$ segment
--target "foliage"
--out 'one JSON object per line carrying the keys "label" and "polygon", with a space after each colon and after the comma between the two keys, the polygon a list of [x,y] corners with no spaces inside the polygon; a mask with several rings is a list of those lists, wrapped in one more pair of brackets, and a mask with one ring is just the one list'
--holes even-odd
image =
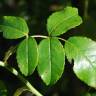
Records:
{"label": "foliage", "polygon": [[18,48],[17,51],[17,59],[18,65],[22,73],[27,76],[27,75],[31,75],[35,69],[37,65],[38,61],[38,54],[37,50],[38,52],[37,45],[37,44],[34,38],[30,37],[28,38],[27,38],[20,43]]}
{"label": "foliage", "polygon": [[71,37],[67,40],[69,41],[65,43],[65,49],[66,55],[69,61],[71,61],[73,59],[74,61],[74,65],[73,69],[78,78],[79,78],[86,83],[91,86],[95,88],[96,88],[96,79],[95,74],[96,76],[96,70],[95,72],[96,68],[96,64],[95,66],[96,62],[96,42],[91,40],[92,39],[89,39],[85,37]]}
{"label": "foliage", "polygon": [[[5,16],[4,16],[2,20],[0,25],[0,29],[3,31],[3,35],[5,38],[12,39],[16,39],[27,35],[29,31],[26,23],[24,19],[23,21],[23,19],[19,17]],[[14,32],[14,33],[13,34],[13,32]]]}
{"label": "foliage", "polygon": [[47,22],[47,27],[49,35],[53,36],[57,36],[62,34],[66,32],[70,29],[75,27],[81,24],[82,20],[81,19],[79,15],[78,17],[78,10],[75,8],[68,7],[63,10],[58,12],[53,13],[49,18]]}
{"label": "foliage", "polygon": [[[65,65],[65,55],[70,63],[73,59],[74,61],[74,65],[73,70],[76,75],[79,79],[83,81],[90,86],[96,88],[96,76],[95,78],[96,70],[96,48],[96,42],[86,37],[74,36],[76,37],[71,37],[67,40],[63,39],[64,38],[56,37],[65,33],[69,30],[78,26],[82,23],[82,19],[81,18],[78,14],[78,12],[77,8],[69,7],[67,7],[62,10],[54,13],[48,18],[47,22],[47,26],[48,36],[38,35],[33,35],[31,36],[27,33],[29,33],[29,30],[27,24],[24,19],[20,18],[21,17],[8,16],[4,16],[0,23],[0,29],[2,30],[3,34],[3,36],[7,39],[14,39],[23,38],[22,42],[19,44],[18,45],[15,51],[17,52],[16,57],[18,65],[19,68],[21,73],[26,76],[31,75],[37,67],[37,70],[41,78],[45,83],[46,85],[50,85],[54,84],[59,80],[62,75],[64,71]],[[27,80],[23,79],[23,78],[14,68],[11,70],[10,70],[10,66],[8,65],[7,64],[7,60],[1,63],[2,67],[4,62],[4,67],[10,71],[15,75],[21,79],[25,84],[34,94],[38,96],[42,96],[42,94],[41,94],[34,89]],[[40,41],[38,45],[35,39],[36,36],[37,38],[41,37],[44,39]],[[65,44],[62,45],[60,41],[61,40],[66,43]]]}
{"label": "foliage", "polygon": [[65,56],[65,53],[63,47],[57,38],[53,37],[49,38],[48,38],[44,40],[42,40],[39,46],[39,58],[38,71],[40,75],[43,80],[47,85],[56,83],[56,82],[61,76],[64,70],[65,60],[64,61]]}

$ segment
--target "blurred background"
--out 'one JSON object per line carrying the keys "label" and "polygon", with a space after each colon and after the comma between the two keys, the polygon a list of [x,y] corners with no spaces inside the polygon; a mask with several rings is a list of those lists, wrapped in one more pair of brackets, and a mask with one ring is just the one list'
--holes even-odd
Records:
{"label": "blurred background", "polygon": [[[22,17],[26,20],[30,30],[30,34],[32,35],[37,34],[47,35],[46,26],[47,18],[54,12],[62,9],[67,6],[72,6],[77,7],[79,11],[79,15],[83,18],[83,24],[82,24],[74,29],[71,30],[65,34],[60,37],[67,39],[71,36],[77,36],[77,35],[90,37],[91,39],[96,40],[96,0],[0,0],[0,17],[5,16],[5,15],[8,16],[8,15],[13,16],[18,16]],[[30,77],[26,77],[36,89],[37,89],[45,96],[96,96],[95,91],[96,93],[96,90],[88,86],[78,79],[75,75],[72,69],[73,65],[74,64],[69,64],[69,63],[66,59],[66,64],[64,72],[61,78],[55,85],[51,86],[46,86],[42,81],[38,75],[37,71],[34,72]],[[0,90],[4,89],[6,87],[7,91],[8,89],[8,94],[6,95],[1,95],[3,94],[1,90],[0,92],[1,96],[13,96],[13,95],[17,88],[19,88],[23,86],[22,82],[16,77],[10,73],[10,72],[5,69],[0,67],[0,82],[1,82],[2,80],[5,85],[5,87],[0,83]],[[13,46],[17,44],[21,41],[21,39],[17,40],[10,40],[4,39],[1,32],[0,33],[0,60],[3,60],[5,53],[9,48],[11,46]],[[17,63],[15,57],[16,54],[12,54],[14,55],[10,57],[9,64],[14,67],[18,70]],[[28,92],[24,92],[21,96],[33,96],[32,94]],[[41,40],[37,40],[38,42]]]}

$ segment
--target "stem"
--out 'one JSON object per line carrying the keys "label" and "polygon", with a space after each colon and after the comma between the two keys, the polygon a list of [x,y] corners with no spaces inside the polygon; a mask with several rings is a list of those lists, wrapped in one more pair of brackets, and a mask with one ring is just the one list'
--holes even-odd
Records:
{"label": "stem", "polygon": [[[0,61],[0,66],[4,67],[8,70],[13,74],[19,78],[27,87],[31,92],[37,96],[43,96],[40,92],[35,89],[28,80],[27,80],[21,75],[20,75],[16,69],[12,67],[7,65],[7,61],[12,54],[16,51],[17,46],[13,47],[9,47],[11,48],[6,52],[4,59],[4,62]],[[34,35],[30,37],[39,38],[37,37],[44,38],[48,38],[48,36],[38,35]],[[67,41],[65,39],[61,38],[58,37],[58,39],[62,40],[63,41]],[[26,38],[28,38],[27,35]]]}
{"label": "stem", "polygon": [[58,39],[63,41],[66,42],[68,40],[58,37]]}
{"label": "stem", "polygon": [[19,78],[27,87],[31,92],[37,96],[44,96],[32,86],[30,82],[25,79],[22,75],[20,75],[16,69],[11,67],[12,66],[8,67],[10,66],[6,66],[6,64],[4,62],[0,61],[0,66],[4,67],[9,71]]}
{"label": "stem", "polygon": [[74,46],[74,44],[65,39],[61,38],[58,38],[58,39],[68,43],[69,44],[74,47],[78,50],[79,50],[78,47]]}
{"label": "stem", "polygon": [[12,68],[10,69],[7,67],[8,70],[20,79],[27,87],[31,92],[37,96],[44,96],[32,86],[29,81],[28,81],[22,76],[18,73],[16,69]]}
{"label": "stem", "polygon": [[34,35],[30,37],[34,37],[39,38],[37,37],[44,38],[48,38],[48,36],[40,35]]}
{"label": "stem", "polygon": [[7,61],[12,54],[15,53],[17,46],[11,46],[7,52],[6,51],[5,56],[3,60],[6,65],[7,63]]}
{"label": "stem", "polygon": [[85,0],[85,4],[84,13],[84,18],[85,20],[88,16],[88,12],[89,0]]}

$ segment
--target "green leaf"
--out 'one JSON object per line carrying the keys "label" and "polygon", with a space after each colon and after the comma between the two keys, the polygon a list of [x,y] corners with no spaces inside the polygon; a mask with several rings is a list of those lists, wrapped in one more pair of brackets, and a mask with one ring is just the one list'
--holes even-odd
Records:
{"label": "green leaf", "polygon": [[70,7],[66,7],[64,10],[53,13],[48,19],[47,24],[47,28],[49,35],[53,36],[57,36],[62,34],[66,32],[72,28],[73,28],[81,24],[82,23],[82,19],[81,18],[78,14],[78,12],[77,8]]}
{"label": "green leaf", "polygon": [[73,69],[76,75],[79,79],[83,81],[90,86],[96,88],[96,42],[91,40],[91,39],[84,37],[73,37],[69,38],[67,42],[65,44],[65,52],[67,57],[69,61],[73,59],[74,61],[74,65]]}
{"label": "green leaf", "polygon": [[63,72],[65,63],[65,58],[64,49],[62,45],[58,39],[54,37],[55,38],[49,38],[42,40],[39,46],[39,59],[38,70],[39,74],[44,82],[46,83],[46,85],[52,84],[56,83],[56,82],[61,76]]}
{"label": "green leaf", "polygon": [[3,32],[3,36],[6,38],[11,39],[15,39],[20,38],[24,36],[28,35],[28,33],[29,31],[26,23],[25,20],[19,17],[9,16],[4,16],[2,20],[2,22],[0,22],[0,30],[4,31]]}
{"label": "green leaf", "polygon": [[7,89],[4,83],[0,80],[0,96],[7,96],[8,95],[7,92],[8,94]]}
{"label": "green leaf", "polygon": [[20,70],[23,74],[27,76],[27,75],[31,75],[35,69],[37,65],[38,59],[38,54],[37,50],[38,52],[37,45],[37,44],[34,38],[28,37],[30,38],[26,38],[26,39],[22,41],[17,50],[17,59],[18,65],[20,69]]}

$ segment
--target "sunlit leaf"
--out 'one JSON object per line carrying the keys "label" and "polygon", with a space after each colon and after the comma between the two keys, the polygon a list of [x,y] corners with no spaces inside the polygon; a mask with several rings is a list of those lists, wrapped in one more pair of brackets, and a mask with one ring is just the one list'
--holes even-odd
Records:
{"label": "sunlit leaf", "polygon": [[94,87],[95,89],[96,87],[96,42],[91,40],[91,39],[84,37],[70,37],[66,43],[65,44],[65,52],[68,60],[71,61],[73,58],[74,62],[74,66],[73,69],[76,75],[79,79],[83,81],[90,86]]}

